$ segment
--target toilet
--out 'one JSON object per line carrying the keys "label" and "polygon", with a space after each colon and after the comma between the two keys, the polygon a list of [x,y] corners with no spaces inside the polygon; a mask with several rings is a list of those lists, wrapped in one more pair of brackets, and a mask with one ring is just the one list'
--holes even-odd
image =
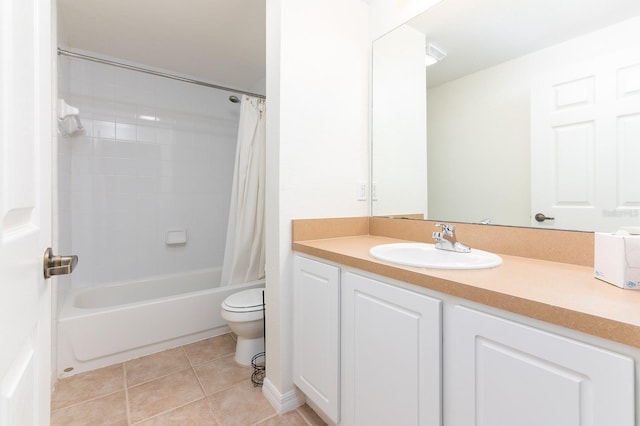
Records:
{"label": "toilet", "polygon": [[254,355],[264,351],[264,328],[263,295],[264,288],[253,288],[255,289],[244,290],[231,295],[225,299],[221,306],[221,317],[226,320],[229,327],[237,336],[235,356],[235,360],[238,364],[245,365],[251,365],[251,360]]}

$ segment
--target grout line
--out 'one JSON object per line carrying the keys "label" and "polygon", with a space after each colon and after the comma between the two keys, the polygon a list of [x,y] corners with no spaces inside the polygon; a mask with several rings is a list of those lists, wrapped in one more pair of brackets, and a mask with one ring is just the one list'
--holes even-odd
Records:
{"label": "grout line", "polygon": [[122,389],[118,389],[118,390],[97,396],[74,403],[66,406],[60,407],[55,409],[51,409],[51,412],[64,410],[70,408],[76,407],[80,405],[110,396],[117,393],[122,392]]}
{"label": "grout line", "polygon": [[200,363],[190,365],[194,368],[199,367],[212,362],[222,360],[220,359],[226,358],[230,356],[234,356],[234,354],[232,351],[231,353],[222,355],[216,358],[209,359]]}
{"label": "grout line", "polygon": [[[239,380],[222,389],[219,389],[210,395],[207,395],[203,382],[196,371],[196,367],[209,363],[221,360],[226,358],[233,357],[234,353],[233,351],[227,354],[220,355],[216,357],[196,365],[192,365],[191,360],[185,348],[186,344],[178,347],[180,347],[185,355],[190,366],[143,382],[128,386],[128,373],[125,362],[120,363],[122,370],[122,381],[124,390],[127,424],[130,426],[167,413],[204,399],[210,412],[215,421],[222,424],[219,420],[219,415],[209,402],[209,397],[225,391],[245,381],[246,379]],[[132,417],[132,411],[129,388],[133,388],[161,379],[165,378],[170,375],[185,371],[190,368],[193,374],[194,374],[202,392],[203,396],[180,406],[154,415],[146,419],[141,420],[134,423]],[[52,412],[66,409],[80,405],[121,392],[121,389],[89,399],[81,401],[71,405],[52,410]],[[232,339],[235,344],[234,336],[230,333],[226,337]],[[307,424],[312,425],[304,416],[302,416]],[[259,421],[261,422],[275,416],[271,416]]]}
{"label": "grout line", "polygon": [[[252,426],[255,426],[268,420],[276,418],[281,418],[283,415],[276,413],[274,413],[274,414],[252,423]],[[313,426],[312,422],[308,420],[301,410],[298,409],[300,408],[297,408],[290,412],[294,411],[300,416],[307,426]]]}
{"label": "grout line", "polygon": [[205,397],[209,396],[201,380],[194,367],[191,367],[191,369],[196,378],[197,381]]}
{"label": "grout line", "polygon": [[[201,365],[209,363],[209,362],[218,360],[235,354],[235,349],[236,339],[233,338],[233,332],[227,332],[229,333],[222,334],[204,339],[196,342],[190,343],[186,345],[180,346],[183,350],[189,361],[189,364],[193,367],[197,367]],[[219,354],[217,357],[205,360],[198,363],[194,363],[189,354],[185,348],[187,346],[191,345],[208,340],[225,337],[225,336],[233,341],[233,349],[228,353]]]}
{"label": "grout line", "polygon": [[179,347],[182,348],[183,352],[185,355],[188,361],[190,366],[193,367],[194,367],[193,361],[192,360],[188,353],[188,352],[185,348],[186,345],[181,346]]}
{"label": "grout line", "polygon": [[[158,417],[169,413],[185,407],[191,404],[193,404],[201,400],[206,399],[206,397],[202,397],[194,400],[172,408],[145,418],[135,422],[136,423],[130,423],[131,426],[136,425]],[[210,406],[209,409],[211,410]]]}
{"label": "grout line", "polygon": [[[236,341],[233,337],[231,332],[224,334],[210,338],[199,341],[200,342],[211,339],[227,336],[233,341],[234,348],[231,352],[227,353],[221,354],[214,358],[208,359],[199,363],[194,363],[191,358],[190,358],[186,349],[184,349],[186,345],[182,346],[189,362],[192,367],[197,367],[207,363],[221,359],[235,354],[235,345]],[[197,341],[193,343],[198,343]]]}
{"label": "grout line", "polygon": [[224,354],[219,356],[215,358],[209,359],[200,363],[191,366],[193,367],[197,367],[216,361],[218,361],[225,358],[231,357],[235,355],[235,352],[229,352],[231,353]]}
{"label": "grout line", "polygon": [[144,385],[157,380],[163,379],[171,375],[179,373],[193,368],[191,366],[187,366],[187,367],[177,370],[172,371],[168,373],[158,376],[155,377],[142,382],[136,383],[128,387],[130,388],[134,388],[139,386]]}
{"label": "grout line", "polygon": [[215,409],[212,407],[208,400],[207,399],[207,404],[211,412],[215,422],[218,425],[222,425],[224,424],[221,420]]}
{"label": "grout line", "polygon": [[301,409],[300,411],[300,407],[299,407],[295,409],[298,413],[303,419],[307,424],[309,426],[313,426],[313,424],[310,419],[307,418],[307,417]]}
{"label": "grout line", "polygon": [[[205,398],[209,397],[208,396],[207,392],[192,362],[187,353],[187,352],[183,345],[182,348],[191,366],[191,369],[200,387]],[[208,402],[207,400],[207,405],[209,405]],[[210,410],[212,411],[211,408],[210,406]]]}
{"label": "grout line", "polygon": [[126,410],[127,420],[127,424],[130,425],[132,424],[132,420],[131,413],[129,397],[127,382],[127,373],[124,361],[122,364],[123,368],[123,376],[124,384],[125,398]]}
{"label": "grout line", "polygon": [[[203,390],[205,397],[210,397],[229,390],[248,379],[245,378],[234,382],[223,388],[219,389],[214,392],[210,394],[207,394],[203,386]],[[197,378],[199,383],[200,383],[200,379],[196,372],[196,378]]]}
{"label": "grout line", "polygon": [[304,415],[303,411],[298,408],[300,407],[296,408],[296,412],[300,415],[305,422],[306,422],[307,426],[313,426],[313,423]]}
{"label": "grout line", "polygon": [[260,424],[268,420],[275,418],[279,416],[276,412],[275,414],[269,416],[252,423],[251,422],[251,426],[255,426]]}

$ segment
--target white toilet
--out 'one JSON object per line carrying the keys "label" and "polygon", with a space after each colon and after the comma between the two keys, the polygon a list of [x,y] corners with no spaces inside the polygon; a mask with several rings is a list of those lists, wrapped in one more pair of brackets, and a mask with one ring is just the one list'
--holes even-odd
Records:
{"label": "white toilet", "polygon": [[264,328],[263,305],[263,294],[264,288],[255,288],[235,293],[226,298],[222,304],[221,316],[226,320],[231,330],[237,335],[237,339],[235,357],[235,361],[242,365],[251,365],[251,360],[254,355],[264,351]]}

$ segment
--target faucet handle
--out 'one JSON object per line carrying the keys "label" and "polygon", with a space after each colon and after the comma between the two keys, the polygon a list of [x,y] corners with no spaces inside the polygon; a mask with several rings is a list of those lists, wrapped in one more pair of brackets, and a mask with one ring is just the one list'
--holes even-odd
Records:
{"label": "faucet handle", "polygon": [[446,235],[452,236],[454,234],[455,230],[455,226],[450,224],[442,223],[437,222],[435,225],[437,227],[441,227]]}

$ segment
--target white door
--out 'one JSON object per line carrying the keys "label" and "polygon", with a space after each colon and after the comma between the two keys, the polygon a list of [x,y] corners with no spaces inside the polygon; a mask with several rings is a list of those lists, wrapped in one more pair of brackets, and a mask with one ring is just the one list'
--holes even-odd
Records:
{"label": "white door", "polygon": [[339,369],[340,347],[340,323],[339,308],[340,286],[340,268],[296,255],[294,259],[294,357],[294,382],[305,394],[308,399],[312,401],[333,421],[337,423],[340,419],[340,373]]}
{"label": "white door", "polygon": [[53,61],[52,28],[52,5],[50,0],[0,0],[0,346],[0,425],[45,425],[49,423],[51,330],[51,292],[48,280],[43,278],[43,253],[51,245],[52,127],[52,65]]}
{"label": "white door", "polygon": [[445,417],[449,426],[634,426],[635,422],[634,360],[627,356],[458,305],[449,311],[450,316],[446,318],[444,361]]}
{"label": "white door", "polygon": [[[531,225],[535,227],[606,231],[614,231],[621,226],[640,226],[640,176],[637,172],[637,160],[640,156],[640,52],[624,52],[600,57],[588,63],[550,73],[533,82],[531,94],[531,174],[532,199]],[[554,219],[539,221],[535,219],[537,213]]]}
{"label": "white door", "polygon": [[342,321],[342,380],[343,384],[342,409],[342,424],[363,426],[390,425],[415,426],[438,426],[442,424],[441,407],[441,361],[441,301],[406,289],[352,273],[343,274],[341,315]]}

